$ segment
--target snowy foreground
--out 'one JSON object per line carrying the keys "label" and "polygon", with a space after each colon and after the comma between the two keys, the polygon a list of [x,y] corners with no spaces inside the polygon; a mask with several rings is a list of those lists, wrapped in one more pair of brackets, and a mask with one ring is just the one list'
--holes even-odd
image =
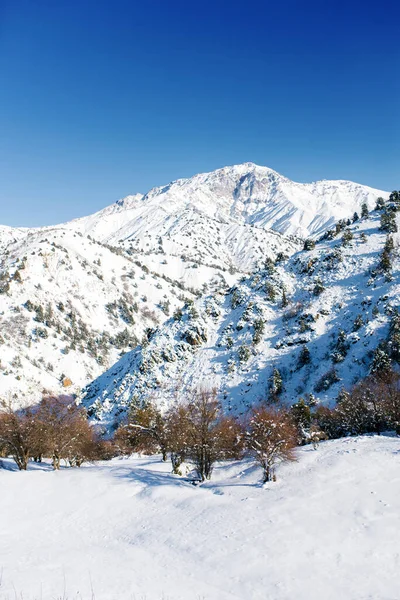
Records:
{"label": "snowy foreground", "polygon": [[[26,473],[0,469],[0,599],[162,600],[270,600],[354,599],[395,600],[400,599],[400,440],[392,437],[366,437],[324,442],[316,452],[309,446],[298,450],[298,462],[280,467],[277,482],[260,487],[260,472],[248,463],[229,463],[216,468],[212,481],[197,487],[169,474],[169,466],[156,458],[117,459],[108,463],[55,473],[35,465]],[[5,468],[11,469],[12,462],[2,461]]]}

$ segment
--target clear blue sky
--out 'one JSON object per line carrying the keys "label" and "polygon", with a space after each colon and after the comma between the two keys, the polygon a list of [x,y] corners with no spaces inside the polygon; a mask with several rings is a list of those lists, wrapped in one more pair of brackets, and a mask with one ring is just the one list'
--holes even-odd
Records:
{"label": "clear blue sky", "polygon": [[349,179],[384,189],[400,188],[400,109],[399,8],[394,0],[365,1],[317,0],[244,1],[226,0],[129,0],[0,0],[0,224],[33,226],[54,223],[91,213],[130,193],[145,192],[153,186],[230,164],[251,161],[271,167],[296,181],[338,178]]}

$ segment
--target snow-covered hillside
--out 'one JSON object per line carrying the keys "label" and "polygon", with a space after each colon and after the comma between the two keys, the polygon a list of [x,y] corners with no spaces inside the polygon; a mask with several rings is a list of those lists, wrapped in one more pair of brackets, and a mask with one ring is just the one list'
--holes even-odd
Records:
{"label": "snow-covered hillside", "polygon": [[33,231],[21,240],[9,243],[0,263],[0,390],[1,396],[24,397],[24,403],[35,403],[40,399],[43,388],[55,393],[62,389],[74,393],[117,361],[121,354],[142,341],[148,331],[164,320],[187,298],[193,298],[192,294],[172,280],[162,278],[122,252],[101,244],[69,229],[48,229],[41,231]]}
{"label": "snow-covered hillside", "polygon": [[[142,341],[146,329],[164,321],[187,298],[232,286],[239,278],[264,264],[266,258],[281,254],[290,256],[302,246],[298,236],[317,235],[339,218],[350,215],[365,202],[372,209],[378,196],[388,194],[364,186],[344,181],[297,184],[267,168],[247,163],[177,181],[152,190],[146,195],[137,194],[123,199],[95,214],[60,225],[35,229],[0,227],[0,357],[1,363],[0,394],[22,394],[34,401],[44,388],[58,393],[64,380],[71,381],[74,392],[99,375],[137,341]],[[39,306],[46,315],[35,314]]]}
{"label": "snow-covered hillside", "polygon": [[[324,442],[316,452],[310,445],[297,450],[298,461],[278,468],[278,482],[259,486],[261,472],[246,462],[222,464],[215,469],[213,479],[198,488],[169,473],[171,466],[155,457],[121,459],[82,468],[47,472],[45,466],[33,465],[29,472],[11,472],[0,468],[0,566],[0,599],[49,600],[56,598],[110,600],[200,600],[339,600],[394,600],[398,598],[400,506],[400,441],[396,437],[366,436]],[[3,460],[4,465],[11,468],[11,461]]]}
{"label": "snow-covered hillside", "polygon": [[384,271],[380,266],[387,233],[379,229],[381,211],[374,211],[369,218],[356,221],[349,226],[320,240],[313,249],[300,251],[287,260],[268,262],[265,268],[246,278],[229,290],[221,291],[187,304],[185,309],[157,330],[146,346],[129,352],[115,365],[91,384],[85,392],[84,401],[90,414],[110,425],[124,414],[130,404],[152,398],[163,407],[177,397],[183,398],[191,389],[205,385],[216,387],[225,408],[239,413],[258,400],[266,398],[274,392],[272,377],[274,368],[278,369],[282,384],[276,395],[291,404],[304,394],[313,393],[325,402],[336,397],[342,386],[348,387],[365,376],[369,371],[375,349],[388,335],[392,315],[399,306],[400,288],[400,261],[398,247],[398,234],[394,235],[394,247],[390,253],[392,268]]}

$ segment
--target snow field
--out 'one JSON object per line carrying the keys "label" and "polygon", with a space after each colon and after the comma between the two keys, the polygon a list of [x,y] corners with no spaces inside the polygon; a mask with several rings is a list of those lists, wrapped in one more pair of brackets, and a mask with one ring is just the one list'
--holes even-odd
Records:
{"label": "snow field", "polygon": [[[109,600],[168,600],[315,600],[323,598],[327,600],[397,600],[400,596],[398,577],[400,563],[400,439],[392,437],[364,436],[324,442],[316,452],[309,446],[297,450],[298,461],[279,467],[277,483],[259,485],[261,472],[246,461],[221,464],[215,469],[212,480],[199,487],[170,474],[170,465],[155,457],[120,459],[81,468],[51,472],[47,466],[31,465],[27,473],[0,469],[0,540],[1,599],[46,600],[55,598]],[[3,460],[4,467],[12,469],[12,461]]]}

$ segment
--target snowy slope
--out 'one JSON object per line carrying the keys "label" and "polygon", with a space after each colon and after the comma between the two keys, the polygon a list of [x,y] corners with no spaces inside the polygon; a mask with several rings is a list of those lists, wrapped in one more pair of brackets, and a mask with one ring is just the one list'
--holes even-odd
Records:
{"label": "snowy slope", "polygon": [[[279,467],[277,482],[259,486],[260,472],[247,462],[223,464],[215,470],[212,481],[197,488],[169,473],[170,466],[154,457],[121,460],[57,472],[46,472],[45,466],[32,465],[29,472],[12,472],[0,469],[0,558],[1,572],[0,599],[49,600],[56,598],[110,600],[200,600],[339,600],[394,600],[398,598],[400,503],[400,442],[398,438],[371,436],[323,442],[317,452],[307,445],[297,451],[298,462]],[[11,461],[2,460],[5,465],[11,467]]]}
{"label": "snowy slope", "polygon": [[8,245],[24,238],[29,233],[30,229],[20,228],[14,228],[0,225],[0,252],[4,252],[4,251]]}
{"label": "snowy slope", "polygon": [[[348,387],[368,373],[375,348],[388,334],[391,311],[399,307],[400,287],[400,263],[398,249],[398,234],[394,235],[395,248],[392,254],[393,267],[390,277],[376,272],[387,234],[379,230],[380,211],[374,211],[369,219],[360,220],[350,226],[354,239],[343,247],[343,231],[331,240],[325,239],[318,242],[314,250],[298,252],[289,259],[257,272],[230,289],[199,299],[194,305],[188,304],[180,319],[171,319],[155,333],[148,344],[129,353],[85,390],[83,401],[90,414],[110,425],[125,412],[131,403],[153,398],[163,407],[177,396],[183,398],[189,390],[204,385],[217,388],[221,400],[227,409],[242,412],[256,400],[268,398],[270,380],[274,367],[278,367],[283,379],[282,400],[292,403],[305,393],[313,393],[325,402],[336,397],[342,386]],[[342,357],[337,355],[339,330],[343,331],[347,353]],[[310,363],[300,366],[300,355],[305,345],[310,351]],[[316,280],[321,281],[325,290],[319,295],[315,295]],[[335,381],[325,384],[328,373],[334,374]],[[363,318],[360,327],[355,331],[356,316]],[[282,306],[283,289],[289,305]],[[271,288],[276,297],[271,299]]]}
{"label": "snowy slope", "polygon": [[193,297],[191,293],[180,288],[176,283],[153,274],[129,257],[69,229],[48,229],[31,232],[20,241],[9,243],[0,263],[0,340],[0,396],[24,398],[24,403],[38,402],[43,388],[55,393],[66,388],[68,392],[75,392],[118,360],[123,352],[129,350],[143,339],[147,328],[153,328],[181,305],[185,297]]}

